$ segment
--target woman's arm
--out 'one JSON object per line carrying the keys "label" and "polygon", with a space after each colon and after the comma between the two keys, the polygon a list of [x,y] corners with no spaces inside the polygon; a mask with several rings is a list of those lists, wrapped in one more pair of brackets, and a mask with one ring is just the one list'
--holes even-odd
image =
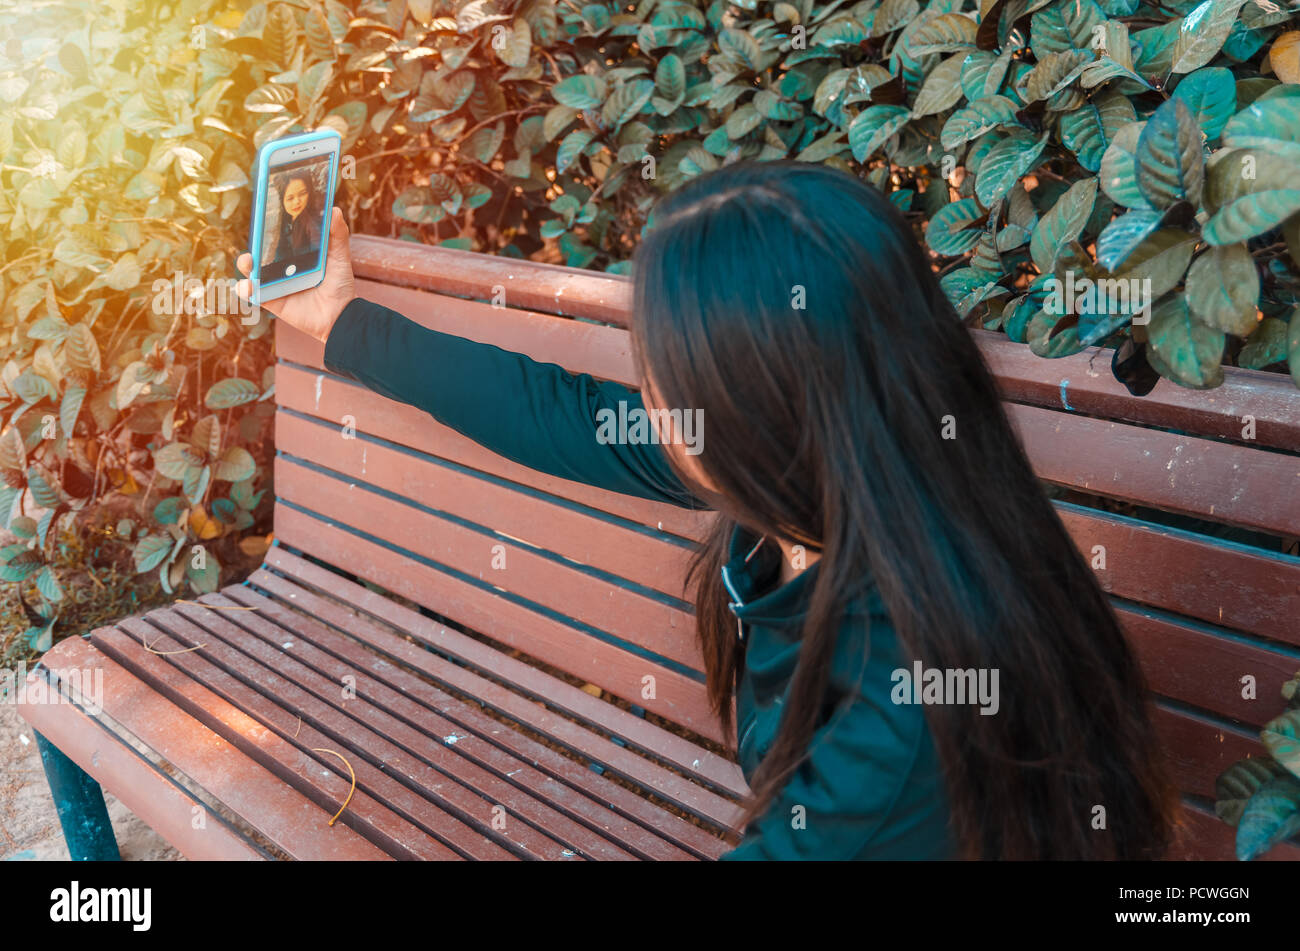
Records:
{"label": "woman's arm", "polygon": [[388,397],[414,406],[492,451],[535,470],[614,491],[686,507],[703,508],[673,472],[661,445],[603,442],[597,438],[606,409],[618,420],[622,402],[624,414],[643,407],[639,393],[615,383],[599,381],[587,374],[571,374],[558,365],[534,361],[527,356],[426,328],[387,307],[356,297],[347,304],[329,332],[323,357],[326,368]]}
{"label": "woman's arm", "polygon": [[[390,309],[356,297],[347,226],[340,208],[333,208],[324,280],[316,287],[267,302],[263,307],[294,327],[325,344],[325,367],[391,398],[414,405],[484,446],[530,468],[622,493],[692,508],[708,508],[690,494],[670,468],[663,448],[656,444],[605,444],[597,440],[597,413],[626,401],[628,411],[643,407],[639,394],[617,384],[603,382],[488,345],[427,329]],[[236,263],[246,277],[251,271],[251,256],[245,252]],[[240,296],[249,299],[252,285],[247,277],[236,286]]]}

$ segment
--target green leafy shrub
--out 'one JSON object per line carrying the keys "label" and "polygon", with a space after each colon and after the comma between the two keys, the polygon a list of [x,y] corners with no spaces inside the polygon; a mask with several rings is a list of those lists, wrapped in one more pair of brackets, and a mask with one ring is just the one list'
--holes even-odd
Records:
{"label": "green leafy shrub", "polygon": [[[1273,0],[979,0],[880,0],[587,3],[547,0],[289,0],[267,3],[195,1],[135,5],[73,1],[0,13],[7,40],[0,46],[0,220],[6,251],[0,274],[0,519],[17,539],[0,553],[0,577],[33,597],[31,644],[46,646],[64,593],[51,539],[60,532],[103,534],[168,589],[212,590],[240,552],[254,558],[266,544],[273,386],[269,320],[242,314],[211,287],[232,277],[249,228],[249,173],[257,147],[278,135],[331,126],[345,137],[339,201],[355,231],[624,272],[656,196],[707,170],[738,159],[822,161],[867,177],[911,217],[936,259],[946,291],[967,323],[1001,331],[1044,356],[1063,356],[1091,343],[1137,342],[1128,365],[1198,388],[1217,385],[1223,364],[1300,369],[1300,320],[1294,319],[1300,251],[1300,193],[1285,175],[1300,153],[1296,7]],[[1058,286],[1113,280],[1146,282],[1150,318],[1133,297],[1057,301]]]}
{"label": "green leafy shrub", "polygon": [[1243,759],[1228,769],[1216,779],[1216,814],[1237,829],[1236,856],[1244,862],[1262,854],[1278,843],[1300,833],[1300,678],[1300,671],[1281,688],[1287,703],[1286,711],[1263,727],[1260,736],[1270,756]]}

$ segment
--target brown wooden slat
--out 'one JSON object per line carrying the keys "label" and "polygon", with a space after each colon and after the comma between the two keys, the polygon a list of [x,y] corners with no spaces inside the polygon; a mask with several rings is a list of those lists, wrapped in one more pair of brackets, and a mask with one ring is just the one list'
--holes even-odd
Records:
{"label": "brown wooden slat", "polygon": [[[716,717],[710,712],[702,686],[697,680],[600,640],[506,598],[410,559],[394,559],[390,550],[279,503],[274,514],[277,539],[336,564],[347,565],[353,573],[420,604],[437,605],[435,610],[468,628],[584,679],[716,742],[724,742]],[[642,698],[642,678],[655,677],[656,697]]]}
{"label": "brown wooden slat", "polygon": [[[1208,711],[1261,727],[1281,711],[1281,686],[1300,669],[1300,660],[1266,648],[1219,636],[1213,632],[1191,628],[1120,605],[1117,613],[1126,634],[1133,645],[1153,692]],[[1241,678],[1248,674],[1256,679],[1256,699],[1244,699]]]}
{"label": "brown wooden slat", "polygon": [[1157,700],[1154,712],[1154,723],[1172,765],[1175,784],[1185,792],[1213,799],[1215,779],[1227,768],[1246,756],[1263,756],[1267,754],[1257,735],[1198,716],[1173,709]]}
{"label": "brown wooden slat", "polygon": [[[1162,380],[1145,398],[1133,398],[1110,372],[1111,351],[1096,346],[1062,359],[1043,359],[999,333],[975,329],[971,333],[1007,400],[1063,409],[1061,382],[1068,379],[1064,397],[1076,412],[1240,441],[1244,415],[1257,420],[1256,444],[1300,451],[1300,392],[1284,375],[1226,367],[1224,384],[1210,391],[1194,391]],[[631,321],[632,283],[627,277],[366,236],[352,236],[354,272],[365,280],[484,301],[492,299],[494,286],[504,287],[506,307],[585,317],[627,327]]]}
{"label": "brown wooden slat", "polygon": [[[493,694],[503,701],[520,693],[541,700],[581,721],[622,739],[632,748],[644,751],[739,798],[749,793],[738,766],[688,740],[553,677],[530,664],[505,655],[493,647],[445,627],[378,594],[275,546],[268,552],[264,568],[285,573],[296,587],[260,569],[250,579],[321,619],[338,618],[337,609],[312,591],[344,599],[347,605],[373,617],[429,647],[511,686],[505,696]],[[680,795],[664,784],[673,774],[645,773],[641,757],[621,758],[627,751],[618,746],[595,752],[580,741],[587,731],[569,732],[570,720],[538,715],[536,719],[516,715],[517,710],[536,713],[534,705],[512,705],[501,710],[541,733],[561,729],[554,739],[618,771],[667,799]],[[434,674],[424,650],[411,654],[397,651],[406,641],[393,640],[373,623],[349,620],[342,625],[356,638],[364,634],[373,647],[399,656],[425,673]],[[450,686],[478,698],[493,685],[479,677],[459,677]],[[706,799],[698,802],[678,798],[680,805],[705,817],[729,804]],[[454,666],[436,673],[438,679],[469,672]],[[695,682],[694,689],[703,697],[703,685]]]}
{"label": "brown wooden slat", "polygon": [[[626,748],[538,704],[538,698],[572,717],[571,708],[589,708],[575,694],[595,702],[601,720],[625,722],[638,719],[530,666],[496,652],[415,615],[423,623],[395,624],[396,630],[440,651],[450,642],[453,657],[479,667],[486,661],[507,682],[504,686],[446,660],[369,621],[364,613],[356,614],[266,570],[258,570],[251,582],[334,626],[343,627],[358,641],[431,679],[474,699],[660,798],[725,829],[738,813],[733,803],[642,756],[630,742]],[[649,802],[628,791],[641,806],[622,796],[606,799],[632,818],[649,824],[706,857],[712,857],[714,846],[700,829],[698,835],[671,824],[664,829],[658,807],[644,808]],[[701,768],[710,768],[718,757],[643,721],[612,735],[632,734],[640,739],[660,740],[654,748],[680,754],[685,750]],[[381,610],[392,603],[362,588],[360,593],[349,590],[347,604],[365,613],[367,607],[356,602],[369,600]],[[471,641],[467,650],[458,650],[457,640]],[[509,680],[524,681],[522,689]]]}
{"label": "brown wooden slat", "polygon": [[[168,700],[83,638],[69,637],[43,656],[42,663],[84,671],[101,671],[104,680],[100,704],[105,715],[143,743],[290,856],[300,860],[383,860],[391,857],[345,825],[337,824],[326,835],[320,832],[321,808]],[[224,829],[193,829],[191,810],[178,803],[174,814],[164,810],[168,801],[163,794],[140,795],[132,783],[108,784],[125,804],[190,859],[230,858],[220,848]],[[89,769],[93,776],[104,764]]]}
{"label": "brown wooden slat", "polygon": [[1102,588],[1115,595],[1222,626],[1300,645],[1300,628],[1293,615],[1300,602],[1300,559],[1263,552],[1256,553],[1158,526],[1058,503],[1056,511],[1087,561],[1092,564],[1094,545],[1105,548],[1106,567],[1095,571]]}
{"label": "brown wooden slat", "polygon": [[339,425],[345,415],[353,418],[359,431],[527,486],[687,539],[700,539],[715,516],[713,512],[696,511],[616,493],[538,472],[503,458],[434,420],[431,416],[411,406],[384,398],[360,385],[325,373],[310,373],[281,362],[276,369],[276,393],[278,405]]}
{"label": "brown wooden slat", "polygon": [[[204,643],[205,656],[219,655],[219,661],[256,685],[276,689],[276,697],[314,696],[325,716],[318,724],[347,745],[350,757],[368,759],[386,774],[416,782],[449,811],[462,813],[468,822],[478,820],[508,843],[526,848],[535,858],[557,858],[572,851],[583,857],[628,861],[630,853],[554,809],[551,805],[483,768],[446,740],[449,732],[436,737],[406,723],[360,692],[356,671],[346,671],[344,679],[330,680],[295,656],[302,650],[301,634],[279,628],[266,618],[211,595],[205,603],[177,603],[171,610],[194,626],[194,635]],[[166,613],[153,616],[170,630],[180,630]],[[496,828],[497,808],[505,809],[504,829]],[[288,696],[278,686],[286,681],[298,689]],[[353,690],[345,697],[341,688],[345,684]],[[225,647],[216,649],[218,639]]]}
{"label": "brown wooden slat", "polygon": [[[660,656],[695,670],[702,667],[691,613],[544,557],[526,546],[479,533],[456,523],[372,492],[359,483],[347,483],[326,477],[281,455],[275,462],[276,498],[329,516],[330,520],[366,532],[453,569],[651,651]],[[491,567],[498,546],[506,548],[504,570]],[[403,557],[389,552],[388,561]],[[425,603],[445,614],[436,604]]]}
{"label": "brown wooden slat", "polygon": [[[141,618],[127,618],[119,627],[94,631],[94,645],[322,808],[317,827],[322,835],[329,833],[328,821],[346,800],[351,785],[348,775],[333,758],[307,752],[309,747],[332,748],[326,737],[282,707],[276,706],[218,667],[192,652],[162,657],[143,648],[142,635],[154,650],[183,650],[186,646]],[[358,789],[339,820],[396,858],[440,860],[460,858],[459,854],[360,788],[362,777],[371,773],[367,763],[357,763]],[[446,815],[425,802],[427,814]],[[509,856],[499,847],[494,855]],[[381,785],[398,785],[391,780]]]}
{"label": "brown wooden slat", "polygon": [[[110,672],[106,660],[79,637],[69,637],[43,656],[41,663],[55,673],[54,685],[46,680],[46,671],[29,671],[25,683],[18,684],[18,712],[26,722],[158,832],[189,860],[255,861],[265,858],[264,854],[200,800],[175,783],[107,727],[102,716],[91,717],[74,703],[84,703],[76,687],[103,670],[105,698],[94,698],[101,706],[119,699],[110,692],[120,687],[129,689],[119,668]],[[32,701],[28,690],[57,691],[61,702]],[[212,820],[195,829],[194,818],[197,814]],[[75,670],[71,686],[63,679]],[[167,718],[179,726],[182,715]]]}
{"label": "brown wooden slat", "polygon": [[[238,648],[169,608],[148,613],[148,620],[160,633],[159,646],[165,650],[168,637],[180,648],[201,648],[195,652],[249,689],[240,705],[251,702],[250,710],[277,711],[287,720],[290,713],[302,718],[297,741],[305,749],[334,749],[346,757],[355,772],[359,792],[363,789],[424,831],[472,859],[507,859],[511,850],[532,858],[563,858],[562,846],[523,823],[507,824],[506,829],[490,829],[492,804],[453,778],[402,753],[381,734],[301,688],[254,656],[257,646],[247,642]],[[133,632],[153,637],[142,622]]]}
{"label": "brown wooden slat", "polygon": [[686,566],[693,550],[668,540],[668,536],[647,534],[530,493],[520,492],[436,462],[426,457],[362,439],[343,439],[335,429],[283,412],[276,413],[275,445],[279,453],[306,458],[351,480],[362,481],[457,516],[576,561],[688,601],[693,595],[683,584]]}
{"label": "brown wooden slat", "polygon": [[[279,601],[275,601],[248,586],[230,586],[220,594],[204,595],[201,602],[215,606],[242,605],[257,608],[257,621],[272,622],[272,641],[290,639],[294,658],[337,683],[347,676],[356,677],[357,691],[426,734],[438,737],[457,736],[454,751],[545,801],[640,856],[660,860],[678,860],[692,857],[669,838],[682,841],[685,848],[699,848],[704,857],[715,857],[724,843],[585,767],[481,712],[478,703],[469,704],[430,684],[392,662],[392,655],[376,653]],[[613,811],[613,802],[636,804],[633,815],[646,821],[650,828]],[[242,626],[255,626],[247,613],[231,613],[230,617]],[[306,600],[309,593],[299,589],[289,592]]]}
{"label": "brown wooden slat", "polygon": [[1000,333],[976,329],[971,332],[1005,399],[1063,410],[1062,381],[1068,409],[1081,414],[1138,423],[1241,442],[1246,415],[1256,420],[1255,438],[1246,443],[1300,452],[1300,389],[1284,374],[1225,367],[1223,384],[1211,390],[1192,390],[1162,379],[1148,395],[1135,399],[1111,373],[1112,350],[1093,347],[1071,356],[1046,360]]}
{"label": "brown wooden slat", "polygon": [[1300,457],[1236,446],[1016,404],[1006,407],[1039,477],[1050,482],[1176,512],[1292,536],[1300,535]]}
{"label": "brown wooden slat", "polygon": [[351,240],[354,273],[361,278],[483,300],[491,300],[494,285],[504,287],[506,305],[624,324],[630,307],[630,282],[624,277],[536,262],[430,246],[389,238],[354,235]]}

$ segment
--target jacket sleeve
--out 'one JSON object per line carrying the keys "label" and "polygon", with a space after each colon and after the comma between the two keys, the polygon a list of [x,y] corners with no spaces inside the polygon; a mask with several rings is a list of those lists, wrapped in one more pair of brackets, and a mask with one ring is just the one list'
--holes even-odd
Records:
{"label": "jacket sleeve", "polygon": [[602,409],[618,414],[620,401],[626,403],[626,411],[644,407],[639,393],[616,383],[600,381],[587,374],[572,375],[559,365],[537,362],[523,355],[427,328],[384,306],[357,297],[347,305],[332,328],[325,346],[324,367],[394,400],[413,405],[481,445],[517,463],[548,474],[621,493],[690,508],[709,507],[694,497],[670,468],[664,449],[657,443],[625,444],[597,439]]}
{"label": "jacket sleeve", "polygon": [[724,860],[835,860],[931,857],[935,845],[925,841],[929,804],[906,801],[905,790],[919,766],[928,737],[920,707],[895,704],[873,692],[858,695],[847,711],[838,711],[813,736],[811,752],[767,810],[748,826],[738,847],[720,857]]}

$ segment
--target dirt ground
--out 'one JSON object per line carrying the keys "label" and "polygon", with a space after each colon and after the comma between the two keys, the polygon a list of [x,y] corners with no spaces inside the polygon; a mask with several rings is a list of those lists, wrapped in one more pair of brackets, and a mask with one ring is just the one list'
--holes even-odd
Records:
{"label": "dirt ground", "polygon": [[[69,858],[55,807],[45,779],[38,750],[30,728],[13,703],[0,703],[0,860],[65,860]],[[123,860],[183,860],[182,856],[110,794],[106,794],[106,803]]]}

